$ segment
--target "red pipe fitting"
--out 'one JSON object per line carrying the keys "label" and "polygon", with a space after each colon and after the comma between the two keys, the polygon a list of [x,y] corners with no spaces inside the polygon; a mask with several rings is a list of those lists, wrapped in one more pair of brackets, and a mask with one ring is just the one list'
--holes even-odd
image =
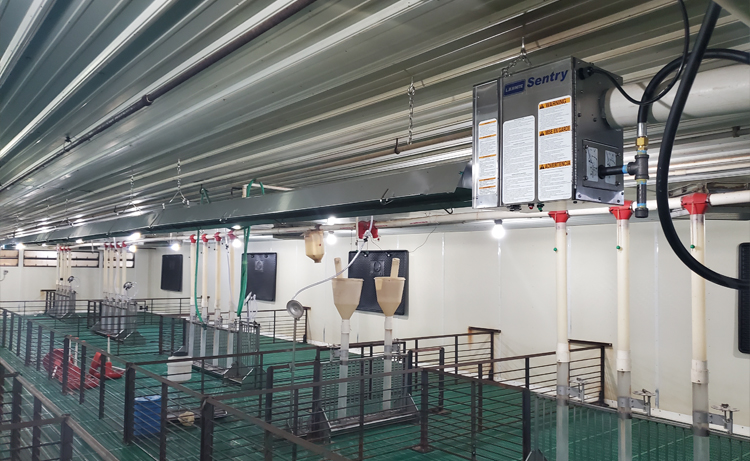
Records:
{"label": "red pipe fitting", "polygon": [[633,202],[626,200],[624,205],[616,207],[610,207],[608,211],[615,216],[617,220],[629,220],[633,213],[631,206]]}
{"label": "red pipe fitting", "polygon": [[208,243],[208,239],[207,234],[203,234],[201,237],[201,239],[204,243]]}
{"label": "red pipe fitting", "polygon": [[214,235],[214,240],[215,238],[216,242],[221,242],[221,237],[219,232],[216,232]]}
{"label": "red pipe fitting", "polygon": [[[364,235],[367,230],[370,229],[370,221],[358,221],[358,238],[360,239],[364,238]],[[371,232],[373,239],[379,239],[378,231],[377,227],[373,221]]]}
{"label": "red pipe fitting", "polygon": [[681,203],[682,207],[688,211],[690,215],[699,214],[705,214],[709,203],[708,200],[708,194],[702,193],[694,193],[681,197]]}
{"label": "red pipe fitting", "polygon": [[233,230],[229,230],[227,233],[227,238],[231,241],[232,241],[237,237],[234,234]]}
{"label": "red pipe fitting", "polygon": [[555,223],[566,223],[570,216],[567,211],[551,211],[547,214],[554,219]]}
{"label": "red pipe fitting", "polygon": [[197,243],[196,235],[195,234],[191,234],[193,235],[190,235],[190,242],[193,244]]}

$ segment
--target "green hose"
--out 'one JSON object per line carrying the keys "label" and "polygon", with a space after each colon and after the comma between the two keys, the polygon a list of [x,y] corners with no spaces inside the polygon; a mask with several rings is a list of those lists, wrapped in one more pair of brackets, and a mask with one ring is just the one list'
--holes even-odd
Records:
{"label": "green hose", "polygon": [[198,276],[198,270],[199,264],[198,264],[200,249],[200,232],[198,229],[196,232],[196,246],[195,269],[194,298],[195,307],[197,319],[201,322],[203,322],[202,317],[200,310],[198,306],[197,296]]}
{"label": "green hose", "polygon": [[242,310],[244,306],[244,301],[246,296],[247,282],[247,264],[248,266],[247,256],[248,246],[250,230],[250,226],[243,229],[244,247],[244,251],[242,256],[241,277],[240,292],[238,304],[237,315],[238,318],[242,318],[241,317]]}
{"label": "green hose", "polygon": [[[252,185],[255,183],[256,179],[255,178],[250,181],[246,188],[246,197],[250,197],[250,193]],[[265,195],[265,191],[263,183],[260,181],[258,181],[261,191],[261,195]]]}

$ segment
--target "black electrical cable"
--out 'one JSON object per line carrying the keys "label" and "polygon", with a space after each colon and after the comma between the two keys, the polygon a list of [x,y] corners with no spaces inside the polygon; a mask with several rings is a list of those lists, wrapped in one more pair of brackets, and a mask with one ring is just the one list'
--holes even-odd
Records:
{"label": "black electrical cable", "polygon": [[622,87],[615,76],[608,72],[602,69],[594,67],[587,67],[586,72],[590,75],[596,73],[603,74],[630,103],[640,106],[653,103],[659,100],[667,94],[674,86],[682,74],[686,65],[689,53],[690,37],[689,21],[687,11],[683,0],[678,0],[682,17],[684,28],[683,49],[682,56],[676,60],[680,64],[672,80],[657,96],[647,99],[645,92],[640,101],[630,96]]}
{"label": "black electrical cable", "polygon": [[[707,49],[703,55],[703,59],[717,59],[728,60],[750,65],[750,54],[745,52],[729,49]],[[653,94],[664,79],[679,66],[682,60],[681,58],[677,58],[663,67],[651,80],[644,91],[643,99],[651,98]],[[639,106],[637,123],[647,123],[648,117],[652,103],[647,103]]]}
{"label": "black electrical cable", "polygon": [[743,280],[722,275],[710,269],[696,260],[684,246],[677,235],[670,213],[668,193],[668,175],[671,156],[677,129],[692,85],[721,11],[721,7],[714,2],[710,2],[685,69],[684,74],[676,93],[666,124],[660,147],[660,151],[656,176],[656,196],[659,218],[662,229],[671,248],[682,262],[698,275],[709,281],[728,288],[737,289],[750,289],[750,280]]}

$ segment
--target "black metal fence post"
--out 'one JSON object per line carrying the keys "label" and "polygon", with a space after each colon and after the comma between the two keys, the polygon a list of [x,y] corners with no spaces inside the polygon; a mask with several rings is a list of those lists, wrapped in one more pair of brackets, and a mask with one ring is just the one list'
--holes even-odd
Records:
{"label": "black metal fence post", "polygon": [[[454,335],[454,363],[455,367],[454,371],[457,377],[458,374],[459,350],[459,342],[458,335]],[[459,382],[458,381],[456,377],[455,383]]]}
{"label": "black metal fence post", "polygon": [[39,371],[41,366],[42,358],[42,346],[43,328],[39,324],[37,334],[37,339],[36,370]]}
{"label": "black metal fence post", "polygon": [[364,460],[364,426],[365,404],[365,361],[360,361],[360,380],[359,403],[359,414],[358,443],[358,460]]}
{"label": "black metal fence post", "polygon": [[477,381],[471,381],[471,385],[470,412],[471,410],[470,449],[471,459],[476,461],[476,444],[477,422]]}
{"label": "black metal fence post", "polygon": [[[272,389],[273,385],[273,368],[268,369],[267,376],[266,375],[267,382],[265,398],[264,415],[264,419],[267,423],[272,424],[273,416],[273,393]],[[271,434],[267,429],[264,433],[264,460],[269,461],[273,459],[273,439]]]}
{"label": "black metal fence post", "polygon": [[159,456],[160,461],[167,461],[167,420],[168,398],[169,387],[167,383],[162,383],[161,390],[160,427],[160,433]]}
{"label": "black metal fence post", "polygon": [[212,459],[213,438],[214,420],[214,406],[207,400],[205,400],[201,408],[201,424],[200,461],[211,461]]}
{"label": "black metal fence post", "polygon": [[80,384],[79,391],[79,403],[83,404],[85,400],[85,378],[87,374],[86,367],[86,359],[87,361],[86,352],[86,345],[81,344],[81,355],[79,365]]}
{"label": "black metal fence post", "polygon": [[18,316],[18,325],[16,339],[16,351],[15,351],[17,356],[20,356],[21,334],[22,336],[23,317],[19,315]]}
{"label": "black metal fence post", "polygon": [[273,314],[273,325],[272,342],[276,343],[276,312],[274,309]]}
{"label": "black metal fence post", "polygon": [[320,384],[322,377],[321,363],[318,355],[313,363],[313,383],[315,384],[312,390],[312,439],[315,440],[320,437],[321,431],[321,426],[323,418],[322,411],[321,392],[321,388]]}
{"label": "black metal fence post", "polygon": [[6,336],[7,324],[8,312],[4,310],[3,309],[3,313],[2,334],[2,344],[0,344],[0,346],[5,347],[6,345]]}
{"label": "black metal fence post", "polygon": [[603,405],[605,401],[605,346],[601,346],[600,349],[600,390],[599,394],[598,403]]}
{"label": "black metal fence post", "polygon": [[[12,388],[11,417],[11,424],[21,423],[22,392],[23,388],[21,382],[16,378],[14,378]],[[19,451],[21,447],[21,428],[15,428],[11,430],[10,439],[10,459],[14,461],[20,459],[20,455]]]}
{"label": "black metal fence post", "polygon": [[481,363],[478,366],[478,373],[479,381],[477,384],[477,418],[478,432],[483,432],[483,385],[481,382],[483,379],[483,367]]}
{"label": "black metal fence post", "polygon": [[99,383],[99,419],[104,419],[105,403],[105,393],[106,371],[106,363],[109,358],[102,353],[100,356]]}
{"label": "black metal fence post", "polygon": [[33,330],[31,321],[27,321],[26,332],[26,344],[25,359],[24,364],[27,368],[31,363],[32,343]]}
{"label": "black metal fence post", "polygon": [[531,452],[531,408],[530,403],[531,399],[530,384],[530,361],[529,357],[525,357],[525,385],[522,394],[522,454],[525,461]]}
{"label": "black metal fence post", "polygon": [[124,410],[124,441],[127,445],[132,442],[134,435],[134,426],[135,422],[134,418],[135,404],[135,383],[136,371],[132,364],[128,363],[125,374]]}
{"label": "black metal fence post", "polygon": [[[299,429],[298,425],[299,423],[299,389],[293,389],[293,400],[294,398],[293,407],[293,417],[292,430],[294,435],[297,436]],[[292,444],[292,461],[297,461],[298,448],[297,444]]]}
{"label": "black metal fence post", "polygon": [[430,451],[428,435],[429,399],[429,378],[427,370],[421,370],[421,390],[420,413],[420,442],[418,446],[414,448],[417,451],[423,453]]}
{"label": "black metal fence post", "polygon": [[7,348],[9,352],[13,352],[13,347],[12,347],[14,336],[14,328],[15,322],[14,315],[11,311],[10,316],[9,323],[10,327],[9,331]]}
{"label": "black metal fence post", "polygon": [[[409,372],[406,377],[407,387],[406,391],[408,395],[412,395],[413,385],[413,373]],[[413,351],[410,349],[407,353],[407,367],[406,365],[407,370],[411,370],[413,367]]]}
{"label": "black metal fence post", "polygon": [[73,442],[74,434],[72,429],[68,423],[68,417],[66,416],[63,420],[61,424],[60,440],[60,461],[72,461],[73,457]]}
{"label": "black metal fence post", "polygon": [[[62,393],[67,395],[68,389],[69,366],[70,356],[70,338],[66,336],[63,342],[63,346],[62,371]],[[50,361],[53,362],[53,360]]]}
{"label": "black metal fence post", "polygon": [[445,378],[443,365],[445,365],[445,350],[441,347],[439,351],[439,357],[440,373],[438,379],[438,387],[439,391],[438,398],[438,407],[437,409],[439,413],[443,413],[444,407]]}
{"label": "black metal fence post", "polygon": [[171,316],[171,326],[170,347],[170,355],[174,353],[175,349],[175,318]]}
{"label": "black metal fence post", "polygon": [[48,355],[49,359],[48,366],[48,379],[52,380],[53,374],[54,362],[53,358],[54,344],[54,331],[50,329],[49,338],[49,348]]}
{"label": "black metal fence post", "polygon": [[158,354],[161,355],[163,354],[163,339],[164,327],[163,323],[164,318],[163,316],[159,316],[159,322],[158,343]]}
{"label": "black metal fence post", "polygon": [[5,387],[4,389],[5,383],[5,368],[0,364],[0,421],[4,421],[4,401]]}
{"label": "black metal fence post", "polygon": [[[40,454],[41,426],[35,425],[32,430],[32,461],[38,461]],[[42,402],[36,397],[34,397],[33,406],[33,421],[40,421],[42,413]]]}
{"label": "black metal fence post", "polygon": [[490,354],[489,375],[489,379],[494,382],[495,366],[495,333],[491,331],[490,336]]}

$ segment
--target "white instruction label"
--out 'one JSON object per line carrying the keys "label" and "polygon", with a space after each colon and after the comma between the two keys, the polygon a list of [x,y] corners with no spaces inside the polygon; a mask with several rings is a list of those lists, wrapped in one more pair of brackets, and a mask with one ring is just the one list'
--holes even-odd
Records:
{"label": "white instruction label", "polygon": [[572,157],[573,153],[572,130],[572,100],[570,96],[563,96],[554,99],[540,102],[538,106],[538,198],[541,202],[570,199],[572,192]]}
{"label": "white instruction label", "polygon": [[[611,167],[616,166],[617,160],[617,154],[614,152],[605,149],[605,167]],[[609,175],[605,177],[605,182],[609,184],[616,185],[616,175]]]}
{"label": "white instruction label", "polygon": [[478,146],[477,167],[478,171],[477,194],[480,196],[493,195],[497,195],[498,190],[497,186],[498,180],[498,151],[497,136],[498,132],[497,121],[495,118],[479,122],[478,129]]}
{"label": "white instruction label", "polygon": [[524,202],[531,202],[535,200],[536,165],[535,156],[536,129],[534,115],[506,121],[503,124],[503,154],[502,159],[503,163],[502,176],[502,204],[512,204]]}

